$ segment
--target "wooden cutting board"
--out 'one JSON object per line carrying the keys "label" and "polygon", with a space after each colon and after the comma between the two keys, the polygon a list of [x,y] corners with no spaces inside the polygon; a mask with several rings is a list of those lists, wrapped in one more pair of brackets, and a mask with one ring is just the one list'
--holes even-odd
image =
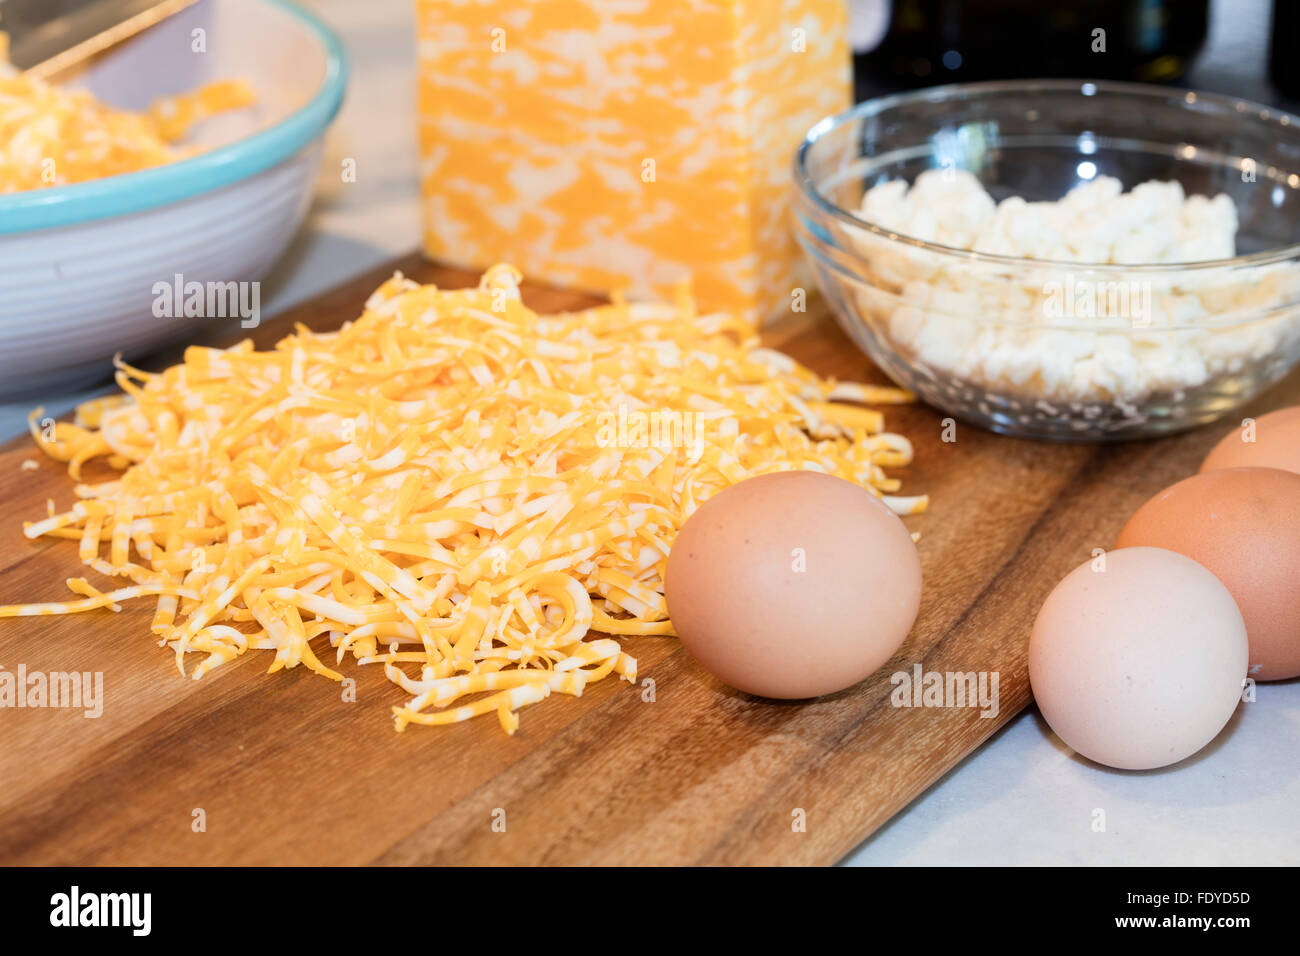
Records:
{"label": "wooden cutting board", "polygon": [[[357,701],[343,702],[339,686],[300,668],[267,676],[268,656],[252,653],[196,682],[179,678],[173,658],[149,636],[152,600],[77,616],[0,620],[0,664],[12,671],[103,671],[105,701],[101,718],[61,709],[0,709],[0,864],[829,864],[841,858],[1030,703],[1025,646],[1038,605],[1064,573],[1112,543],[1127,516],[1159,488],[1188,475],[1231,422],[1166,440],[1111,446],[1045,444],[1000,437],[963,424],[946,443],[941,414],[923,406],[886,409],[887,427],[910,436],[917,451],[902,492],[931,494],[930,512],[906,520],[920,538],[925,584],[921,613],[908,642],[879,673],[848,691],[811,702],[771,702],[731,691],[700,669],[671,637],[625,639],[655,691],[612,679],[592,685],[581,700],[557,695],[522,712],[520,731],[508,738],[491,716],[444,728],[393,730],[389,707],[402,699],[376,666],[356,668]],[[0,603],[64,599],[64,578],[84,573],[71,542],[27,542],[20,521],[42,516],[49,497],[62,509],[72,500],[70,479],[23,438],[0,449]],[[446,288],[474,284],[477,275],[407,258],[336,289],[258,329],[253,338],[265,348],[297,323],[328,330],[357,315],[367,294],[394,269]],[[771,329],[769,341],[821,373],[854,380],[885,381],[817,302]],[[981,717],[978,708],[895,708],[889,675],[920,663],[926,671],[997,671],[1001,704],[997,717]],[[596,300],[585,294],[531,285],[524,299],[539,312],[582,307]],[[1244,413],[1300,402],[1300,376],[1293,376]]]}

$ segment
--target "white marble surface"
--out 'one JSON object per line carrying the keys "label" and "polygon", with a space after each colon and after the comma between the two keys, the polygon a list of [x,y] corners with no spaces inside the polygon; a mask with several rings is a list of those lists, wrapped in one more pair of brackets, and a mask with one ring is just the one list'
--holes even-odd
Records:
{"label": "white marble surface", "polygon": [[1300,680],[1258,686],[1255,701],[1241,704],[1227,727],[1204,751],[1173,767],[1143,772],[1116,771],[1097,766],[1073,753],[1051,732],[1034,707],[1026,710],[845,859],[847,865],[946,865],[1013,864],[1278,866],[1300,862]]}
{"label": "white marble surface", "polygon": [[[844,860],[848,864],[1187,864],[1296,865],[1300,858],[1300,681],[1260,686],[1256,702],[1241,705],[1232,723],[1207,750],[1174,768],[1143,773],[1108,771],[1069,753],[1033,709],[1023,713]],[[352,80],[346,105],[330,136],[318,199],[305,229],[264,285],[264,313],[268,316],[389,258],[411,250],[419,242],[414,121],[413,12],[412,0],[318,0],[309,3],[344,36],[352,64]],[[18,432],[30,402],[0,406],[0,435]],[[50,411],[64,411],[81,396],[39,396]],[[357,161],[358,181],[342,184],[339,164],[349,156]],[[1098,809],[1104,812],[1104,831],[1095,830]]]}

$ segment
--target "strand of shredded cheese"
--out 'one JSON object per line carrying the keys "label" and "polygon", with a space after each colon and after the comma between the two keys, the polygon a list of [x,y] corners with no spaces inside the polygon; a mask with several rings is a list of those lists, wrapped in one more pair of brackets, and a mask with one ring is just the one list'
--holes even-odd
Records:
{"label": "strand of shredded cheese", "polygon": [[83,564],[133,584],[104,594],[73,578],[77,602],[0,607],[0,616],[64,613],[104,607],[135,596],[158,595],[151,632],[173,651],[182,674],[190,654],[203,654],[194,678],[255,648],[275,652],[270,671],[302,665],[338,681],[312,644],[376,664],[411,699],[394,709],[396,724],[446,724],[493,712],[509,734],[518,726],[517,711],[554,693],[575,695],[612,673],[634,682],[637,664],[611,635],[671,635],[662,579],[673,537],[699,504],[724,487],[752,475],[795,468],[826,471],[874,489],[899,514],[924,510],[925,497],[900,498],[884,467],[906,464],[913,453],[905,437],[882,431],[881,415],[845,402],[904,402],[906,392],[826,381],[760,344],[754,328],[724,315],[696,315],[685,293],[675,304],[614,304],[569,314],[537,315],[521,303],[516,270],[496,265],[475,289],[444,291],[396,276],[373,293],[361,318],[328,335],[301,328],[266,352],[244,342],[224,351],[191,346],[181,364],[154,375],[117,362],[123,395],[82,405],[74,422],[31,433],[78,480],[87,461],[101,456],[122,474],[99,484],[77,484],[74,507],[25,526],[26,535],[74,538]]}

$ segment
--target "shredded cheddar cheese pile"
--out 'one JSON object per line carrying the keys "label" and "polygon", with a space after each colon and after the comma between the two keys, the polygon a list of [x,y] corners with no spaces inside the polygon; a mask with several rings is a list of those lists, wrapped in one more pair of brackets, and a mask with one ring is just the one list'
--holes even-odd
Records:
{"label": "shredded cheddar cheese pile", "polygon": [[145,114],[119,110],[102,103],[87,91],[67,89],[29,76],[0,72],[0,193],[30,190],[97,179],[162,165],[185,157],[189,152],[174,146],[193,125],[216,113],[247,106],[255,100],[251,86],[240,80],[224,80],[207,85],[191,93],[160,99]]}
{"label": "shredded cheddar cheese pile", "polygon": [[225,351],[191,346],[181,364],[154,375],[117,363],[122,396],[91,402],[46,434],[32,423],[34,439],[80,483],[85,462],[101,456],[122,473],[114,481],[77,485],[77,505],[24,528],[28,539],[48,535],[78,540],[83,564],[132,584],[105,594],[78,577],[68,582],[78,601],[0,608],[0,617],[117,608],[124,598],[157,596],[152,633],[173,650],[182,675],[190,653],[206,655],[190,671],[195,678],[251,649],[273,651],[272,671],[301,664],[337,681],[342,676],[320,659],[327,641],[339,664],[349,650],[359,663],[377,662],[410,699],[394,709],[396,724],[447,724],[490,712],[513,734],[519,709],[557,692],[575,695],[613,672],[633,682],[637,662],[620,648],[619,635],[672,635],[662,588],[666,559],[677,531],[699,505],[722,488],[752,475],[788,469],[819,469],[870,487],[899,514],[924,510],[924,497],[901,497],[883,469],[911,461],[911,445],[862,404],[910,401],[905,391],[827,381],[760,344],[754,328],[725,314],[697,315],[684,292],[677,304],[615,304],[567,314],[537,315],[521,302],[515,269],[496,265],[475,289],[444,291],[396,276],[373,293],[359,319],[328,335],[301,328],[266,352],[246,341]]}

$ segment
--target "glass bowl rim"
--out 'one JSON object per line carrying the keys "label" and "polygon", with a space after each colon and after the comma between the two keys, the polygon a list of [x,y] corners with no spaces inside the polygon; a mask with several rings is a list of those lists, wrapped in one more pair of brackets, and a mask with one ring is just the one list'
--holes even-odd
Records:
{"label": "glass bowl rim", "polygon": [[808,154],[826,135],[848,123],[916,102],[938,102],[991,94],[1076,91],[1084,97],[1101,92],[1124,94],[1167,101],[1180,99],[1187,103],[1207,102],[1224,111],[1251,117],[1252,121],[1300,130],[1300,116],[1249,100],[1226,95],[1150,84],[1081,79],[1030,79],[985,81],[942,85],[876,97],[814,123],[797,148],[793,158],[793,175],[801,195],[821,212],[849,226],[872,233],[881,238],[940,256],[1004,267],[1012,266],[1043,265],[1104,273],[1149,274],[1220,270],[1275,264],[1300,257],[1300,242],[1230,258],[1176,263],[1116,263],[1039,259],[973,251],[907,236],[882,227],[826,199],[814,183],[807,169]]}

